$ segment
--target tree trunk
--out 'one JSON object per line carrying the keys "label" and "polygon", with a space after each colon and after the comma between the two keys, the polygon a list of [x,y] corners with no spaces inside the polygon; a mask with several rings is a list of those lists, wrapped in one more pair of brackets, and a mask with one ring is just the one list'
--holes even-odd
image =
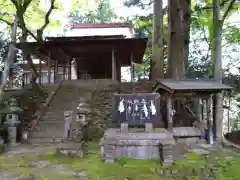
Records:
{"label": "tree trunk", "polygon": [[2,75],[2,80],[0,88],[0,102],[2,101],[4,93],[4,90],[7,84],[7,80],[9,76],[11,66],[13,65],[15,56],[16,54],[16,42],[17,30],[17,26],[18,20],[16,15],[15,18],[14,22],[12,26],[12,32],[11,41],[9,45],[9,48],[7,56],[5,59],[4,64],[4,71]]}
{"label": "tree trunk", "polygon": [[156,79],[163,78],[164,76],[164,67],[163,48],[163,15],[162,4],[162,0],[154,0],[153,5],[153,25],[152,44],[152,58],[151,77],[153,80]]}
{"label": "tree trunk", "polygon": [[169,34],[168,41],[168,58],[167,77],[170,78],[183,78],[185,74],[185,68],[183,56],[183,40],[184,36],[183,15],[183,9],[181,6],[180,0],[169,0],[168,3],[168,30]]}
{"label": "tree trunk", "polygon": [[37,77],[38,79],[38,74],[34,64],[31,57],[31,54],[27,45],[26,40],[27,42],[27,37],[28,33],[23,31],[22,29],[22,35],[20,39],[21,44],[22,42],[22,47],[23,59],[27,61],[27,65],[28,69],[30,69],[32,76],[31,83],[34,88],[38,90],[39,90],[38,86],[36,82]]}
{"label": "tree trunk", "polygon": [[183,57],[185,68],[186,71],[188,68],[188,61],[189,51],[190,35],[190,25],[191,9],[191,0],[181,0],[180,2],[183,9],[183,29],[184,33],[183,38],[184,38],[183,42],[184,40],[183,49]]}
{"label": "tree trunk", "polygon": [[[213,25],[214,31],[213,40],[213,54],[212,58],[214,65],[214,76],[215,80],[221,83],[222,83],[222,79],[223,73],[222,69],[221,44],[222,24],[220,18],[220,1],[218,0],[213,0]],[[213,101],[215,106],[214,109],[215,110],[214,114],[213,123],[213,127],[214,139],[218,141],[221,141],[222,135],[222,129],[223,123],[222,125],[223,119],[223,103],[222,94],[220,93],[215,95]]]}

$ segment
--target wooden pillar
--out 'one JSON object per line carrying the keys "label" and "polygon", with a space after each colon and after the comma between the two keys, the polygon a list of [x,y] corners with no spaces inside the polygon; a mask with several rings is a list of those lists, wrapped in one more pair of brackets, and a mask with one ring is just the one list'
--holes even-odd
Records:
{"label": "wooden pillar", "polygon": [[56,81],[56,60],[54,60],[53,67],[53,83],[57,82]]}
{"label": "wooden pillar", "polygon": [[55,83],[58,83],[59,77],[58,73],[59,71],[58,64],[58,60],[55,61],[56,66],[55,79]]}
{"label": "wooden pillar", "polygon": [[133,83],[135,75],[134,66],[134,62],[133,64],[134,58],[133,54],[132,52],[130,57],[131,67],[131,80]]}
{"label": "wooden pillar", "polygon": [[116,71],[117,73],[116,66],[116,60],[115,51],[116,50],[112,49],[112,80],[115,81],[117,80]]}
{"label": "wooden pillar", "polygon": [[49,52],[48,63],[48,84],[52,83],[51,82],[51,71],[52,61],[50,56],[51,56]]}
{"label": "wooden pillar", "polygon": [[72,65],[71,60],[69,57],[69,72],[68,70],[69,74],[69,79],[67,80],[71,80],[71,74],[72,76],[71,67],[71,63]]}
{"label": "wooden pillar", "polygon": [[167,98],[167,119],[168,125],[168,129],[171,133],[173,130],[173,116],[172,101],[172,97],[170,96],[168,97]]}
{"label": "wooden pillar", "polygon": [[66,68],[65,70],[65,65],[64,63],[62,69],[63,67],[63,80],[65,80]]}
{"label": "wooden pillar", "polygon": [[41,82],[42,72],[42,63],[40,58],[39,61],[39,78],[38,76],[39,80],[39,84],[43,83]]}
{"label": "wooden pillar", "polygon": [[196,107],[197,105],[196,109],[197,107],[197,117],[199,122],[203,122],[203,103],[201,97],[198,101],[197,99]]}
{"label": "wooden pillar", "polygon": [[211,103],[210,98],[207,98],[206,101],[206,114],[207,128],[208,134],[207,132],[208,136],[208,142],[209,144],[213,144],[213,136],[212,129],[211,114]]}

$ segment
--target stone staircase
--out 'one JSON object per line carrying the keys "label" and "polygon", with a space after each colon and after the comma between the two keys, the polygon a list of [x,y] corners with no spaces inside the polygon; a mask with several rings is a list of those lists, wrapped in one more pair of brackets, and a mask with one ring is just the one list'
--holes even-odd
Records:
{"label": "stone staircase", "polygon": [[97,90],[106,88],[113,84],[111,80],[71,80],[67,81],[63,81],[59,89],[54,97],[45,113],[31,133],[30,140],[30,144],[56,143],[61,142],[63,137],[64,127],[64,111],[69,110],[75,110],[78,105],[83,98],[89,101],[92,97],[93,92]]}

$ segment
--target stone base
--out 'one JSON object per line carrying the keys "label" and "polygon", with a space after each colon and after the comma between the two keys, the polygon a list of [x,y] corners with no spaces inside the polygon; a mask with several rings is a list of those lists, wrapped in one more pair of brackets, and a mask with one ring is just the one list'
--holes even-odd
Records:
{"label": "stone base", "polygon": [[56,150],[56,154],[59,155],[75,156],[82,157],[85,155],[85,149],[82,142],[77,142],[65,141],[67,142],[63,142],[57,146]]}
{"label": "stone base", "polygon": [[135,159],[159,159],[164,163],[171,164],[173,161],[172,155],[173,151],[173,146],[175,145],[175,141],[172,134],[165,129],[156,129],[151,132],[146,132],[142,131],[142,132],[137,129],[129,129],[128,133],[119,131],[121,129],[117,129],[109,129],[105,132],[104,136],[101,140],[100,144],[101,148],[101,155],[103,159],[106,163],[112,163],[119,159],[119,158],[124,157]]}

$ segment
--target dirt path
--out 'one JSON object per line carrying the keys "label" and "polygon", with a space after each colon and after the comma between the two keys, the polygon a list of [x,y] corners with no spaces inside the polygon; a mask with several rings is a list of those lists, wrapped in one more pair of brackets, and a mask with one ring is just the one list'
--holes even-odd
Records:
{"label": "dirt path", "polygon": [[71,168],[71,164],[57,163],[56,164],[48,160],[44,159],[43,155],[49,153],[54,153],[54,146],[34,146],[27,145],[21,146],[10,150],[1,156],[0,157],[0,179],[3,180],[55,180],[59,179],[64,180],[85,180],[89,179],[86,172],[76,172]]}

